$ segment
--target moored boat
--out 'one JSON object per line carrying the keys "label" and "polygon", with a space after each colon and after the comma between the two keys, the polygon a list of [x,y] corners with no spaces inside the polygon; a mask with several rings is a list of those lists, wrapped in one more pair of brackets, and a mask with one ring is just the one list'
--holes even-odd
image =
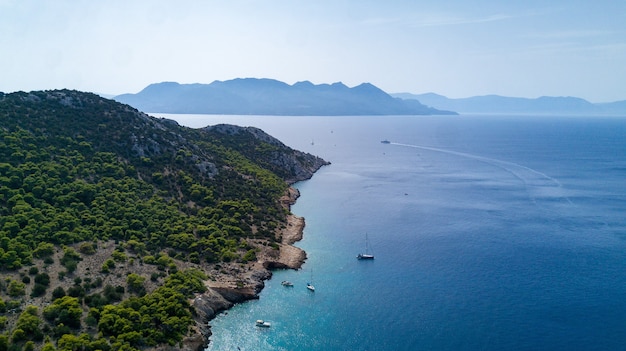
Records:
{"label": "moored boat", "polygon": [[311,278],[310,282],[307,282],[307,289],[313,292],[315,291],[315,287],[313,286],[311,282],[313,281],[313,273],[311,269]]}
{"label": "moored boat", "polygon": [[368,253],[369,247],[368,238],[366,233],[366,242],[365,251],[364,253],[360,253],[357,255],[357,259],[362,260],[372,260],[374,259],[374,255],[370,253]]}
{"label": "moored boat", "polygon": [[271,325],[270,323],[263,320],[257,320],[255,324],[258,327],[268,328],[272,326]]}

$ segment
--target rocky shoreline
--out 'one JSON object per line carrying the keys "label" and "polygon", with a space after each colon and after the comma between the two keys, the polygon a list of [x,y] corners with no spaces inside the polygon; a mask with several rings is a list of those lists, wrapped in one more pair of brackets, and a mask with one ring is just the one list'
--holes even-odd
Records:
{"label": "rocky shoreline", "polygon": [[[200,351],[205,349],[208,345],[211,332],[209,323],[217,314],[245,301],[259,298],[258,294],[264,287],[264,281],[272,277],[272,269],[300,269],[306,258],[305,251],[292,245],[302,239],[305,223],[304,218],[291,214],[287,218],[286,226],[277,231],[278,249],[268,246],[266,242],[259,241],[254,243],[259,249],[256,261],[245,264],[238,263],[218,264],[210,272],[211,279],[205,282],[206,292],[195,297],[189,302],[194,308],[195,312],[194,316],[195,324],[190,335],[183,340],[182,347],[168,347],[158,348],[158,350],[173,350]],[[290,209],[300,195],[297,189],[289,187],[287,193],[280,199],[281,203],[286,209]]]}

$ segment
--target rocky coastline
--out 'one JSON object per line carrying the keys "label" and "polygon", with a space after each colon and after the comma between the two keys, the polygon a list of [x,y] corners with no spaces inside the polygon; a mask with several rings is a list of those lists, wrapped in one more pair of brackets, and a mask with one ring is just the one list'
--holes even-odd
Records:
{"label": "rocky coastline", "polygon": [[[211,333],[209,322],[221,312],[229,309],[238,303],[259,298],[258,294],[265,287],[264,281],[272,277],[272,269],[300,269],[306,258],[305,251],[292,245],[302,239],[305,222],[304,218],[289,213],[285,227],[277,231],[278,250],[260,241],[254,243],[259,249],[256,261],[244,264],[238,263],[218,264],[210,269],[210,280],[205,281],[206,292],[195,297],[190,302],[194,309],[194,317],[195,323],[189,336],[185,338],[179,347],[162,347],[157,350],[171,350],[200,351],[206,349]],[[289,187],[287,193],[280,199],[281,203],[286,209],[290,209],[300,195],[297,189]]]}

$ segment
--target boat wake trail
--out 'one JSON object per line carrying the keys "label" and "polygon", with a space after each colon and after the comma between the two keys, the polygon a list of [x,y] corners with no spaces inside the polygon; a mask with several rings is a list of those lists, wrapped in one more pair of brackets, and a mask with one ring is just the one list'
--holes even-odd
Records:
{"label": "boat wake trail", "polygon": [[570,204],[573,204],[571,200],[563,194],[563,186],[558,180],[546,174],[526,166],[516,163],[467,153],[444,149],[425,146],[406,144],[392,142],[389,144],[400,146],[407,147],[453,155],[465,158],[473,159],[493,166],[499,168],[515,177],[523,183],[532,199],[535,203],[537,197],[558,197],[563,199]]}

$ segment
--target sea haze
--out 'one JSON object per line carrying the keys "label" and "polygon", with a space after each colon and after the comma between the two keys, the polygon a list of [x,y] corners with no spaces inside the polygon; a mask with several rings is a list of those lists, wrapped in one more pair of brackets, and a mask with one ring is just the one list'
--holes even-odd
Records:
{"label": "sea haze", "polygon": [[[302,195],[291,211],[306,218],[305,238],[297,244],[308,252],[308,260],[301,271],[276,271],[258,300],[241,304],[210,322],[213,333],[209,350],[505,350],[621,350],[626,344],[626,140],[626,118],[477,116],[415,117],[283,117],[162,115],[193,127],[222,123],[258,126],[294,148],[319,155],[333,164],[323,168],[310,180],[296,184]],[[372,261],[357,261],[355,255],[364,249],[366,232],[376,258]],[[255,319],[269,320],[272,328],[255,328]],[[317,292],[308,292],[305,286],[311,279]],[[281,286],[282,279],[295,283],[291,289]]]}

